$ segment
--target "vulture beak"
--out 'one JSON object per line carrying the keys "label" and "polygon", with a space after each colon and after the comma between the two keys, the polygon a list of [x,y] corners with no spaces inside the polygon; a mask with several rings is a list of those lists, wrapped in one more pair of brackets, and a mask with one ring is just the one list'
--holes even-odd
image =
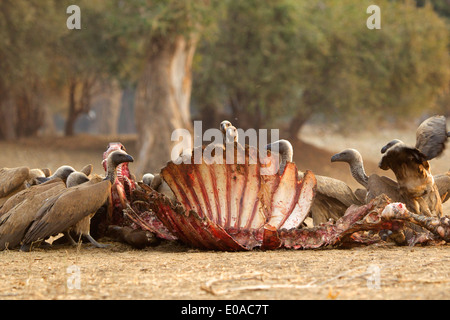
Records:
{"label": "vulture beak", "polygon": [[134,162],[134,158],[130,155],[127,154],[125,157],[126,161],[123,162]]}
{"label": "vulture beak", "polygon": [[334,155],[331,157],[331,162],[338,162],[340,160],[340,156],[341,154],[339,153]]}

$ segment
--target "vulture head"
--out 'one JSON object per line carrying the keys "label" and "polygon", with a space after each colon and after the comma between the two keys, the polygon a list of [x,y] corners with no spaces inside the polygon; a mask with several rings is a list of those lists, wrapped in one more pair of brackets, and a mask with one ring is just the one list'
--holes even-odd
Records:
{"label": "vulture head", "polygon": [[59,178],[65,182],[70,174],[76,171],[73,167],[66,165],[59,167],[51,176],[47,177],[38,177],[35,179],[37,183],[43,183],[54,179]]}
{"label": "vulture head", "polygon": [[155,177],[154,175],[150,173],[147,173],[143,175],[142,180],[143,183],[149,186],[151,186],[151,184]]}
{"label": "vulture head", "polygon": [[[118,166],[124,163],[128,163],[134,161],[133,157],[126,153],[125,151],[121,150],[115,150],[109,154],[106,160],[107,173],[109,178],[110,178],[111,184],[115,182],[116,175],[115,173]],[[113,174],[114,178],[112,181],[112,176]]]}
{"label": "vulture head", "polygon": [[238,132],[236,127],[232,125],[230,121],[226,120],[225,120],[220,123],[220,130],[222,133],[225,140],[225,143],[228,144],[239,141],[238,140]]}
{"label": "vulture head", "polygon": [[227,120],[225,120],[220,123],[220,130],[221,130],[224,135],[225,133],[227,128],[231,126],[232,126],[231,122]]}
{"label": "vulture head", "polygon": [[281,175],[284,171],[285,166],[286,167],[287,162],[292,162],[293,160],[293,147],[291,143],[287,140],[282,139],[277,141],[276,141],[267,145],[266,146],[266,150],[273,152],[276,152],[278,149],[278,153],[281,159],[280,167],[279,172]]}
{"label": "vulture head", "polygon": [[349,164],[351,173],[355,180],[367,189],[368,185],[368,181],[369,177],[366,175],[361,154],[355,149],[346,149],[341,152],[336,154],[331,157],[331,162],[345,162]]}
{"label": "vulture head", "polygon": [[346,162],[350,164],[350,165],[354,163],[358,163],[362,162],[362,157],[360,153],[355,149],[345,149],[343,151],[332,156],[331,161],[332,162]]}
{"label": "vulture head", "polygon": [[60,178],[64,181],[66,181],[68,177],[71,173],[75,172],[75,169],[70,166],[66,165],[59,167],[51,177],[56,178]]}
{"label": "vulture head", "polygon": [[382,155],[383,154],[387,152],[386,151],[392,147],[397,144],[403,144],[403,142],[401,140],[395,139],[391,141],[384,146],[383,147],[381,150]]}
{"label": "vulture head", "polygon": [[232,143],[238,141],[238,132],[236,128],[232,125],[230,121],[226,120],[225,120],[220,123],[220,130],[222,133],[226,144]]}
{"label": "vulture head", "polygon": [[128,155],[124,146],[119,142],[110,142],[107,149],[105,152],[104,151],[102,164],[104,168],[104,170],[108,172],[108,168],[113,169],[111,168],[117,167],[116,171],[117,179],[116,183],[121,183],[126,191],[127,195],[130,195],[135,186],[134,183],[133,178],[128,167],[128,162],[134,162],[132,161],[123,161],[116,166],[111,163],[108,167],[108,159],[111,154],[116,151],[122,151],[126,155]]}
{"label": "vulture head", "polygon": [[86,182],[90,180],[83,172],[72,172],[68,177],[66,183],[66,185],[68,188],[79,185]]}

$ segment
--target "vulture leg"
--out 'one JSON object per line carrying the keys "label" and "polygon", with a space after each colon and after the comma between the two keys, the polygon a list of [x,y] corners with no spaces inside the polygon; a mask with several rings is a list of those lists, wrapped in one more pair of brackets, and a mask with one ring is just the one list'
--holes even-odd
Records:
{"label": "vulture leg", "polygon": [[62,233],[64,234],[64,235],[69,241],[71,245],[76,246],[77,244],[77,243],[72,237],[70,234],[71,233],[67,231]]}

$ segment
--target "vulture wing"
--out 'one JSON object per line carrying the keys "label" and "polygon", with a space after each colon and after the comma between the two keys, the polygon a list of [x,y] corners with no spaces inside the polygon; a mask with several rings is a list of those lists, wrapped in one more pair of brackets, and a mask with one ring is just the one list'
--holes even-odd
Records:
{"label": "vulture wing", "polygon": [[37,210],[46,202],[48,198],[64,192],[66,188],[65,184],[61,181],[58,183],[52,183],[45,186],[41,185],[24,190],[24,192],[16,195],[16,200],[23,197],[20,195],[27,195],[19,202],[18,202],[0,217],[0,250],[4,249],[5,247],[12,248],[16,247],[20,242],[27,229],[36,217]]}
{"label": "vulture wing", "polygon": [[37,217],[26,233],[23,240],[23,244],[30,244],[35,241],[44,239],[52,235],[57,234],[66,230],[78,222],[85,217],[97,211],[107,200],[110,194],[111,186],[110,181],[103,181],[98,183],[87,183],[74,187],[70,188],[56,199],[54,199],[47,204],[40,208]]}
{"label": "vulture wing", "polygon": [[[317,184],[316,197],[312,205],[311,210],[314,225],[327,222],[331,218],[336,220],[343,216],[348,207],[349,207],[353,204],[362,204],[347,184],[340,180],[329,177],[316,175]],[[303,173],[299,171],[299,179],[303,178]]]}
{"label": "vulture wing", "polygon": [[392,201],[397,202],[404,202],[399,192],[399,188],[397,182],[389,178],[384,176],[380,176],[376,174],[372,174],[369,178],[368,183],[368,187],[367,202],[368,202],[380,195],[383,194],[387,195]]}
{"label": "vulture wing", "polygon": [[345,182],[330,177],[322,176],[316,176],[317,182],[317,193],[329,198],[333,198],[344,204],[347,208],[353,204],[361,204],[361,203],[352,190]]}
{"label": "vulture wing", "polygon": [[447,201],[450,197],[450,171],[446,172],[448,173],[441,174],[434,176],[434,179],[443,203]]}
{"label": "vulture wing", "polygon": [[421,123],[416,132],[416,145],[415,147],[419,150],[426,156],[427,160],[430,160],[440,155],[444,151],[448,136],[446,125],[446,118],[443,116],[433,116]]}
{"label": "vulture wing", "polygon": [[0,204],[0,217],[5,214],[10,210],[25,200],[35,196],[37,194],[42,193],[56,186],[57,185],[61,185],[65,186],[62,180],[58,178],[58,179],[51,180],[43,184],[31,186],[31,187],[20,191],[7,199],[5,203],[1,206]]}

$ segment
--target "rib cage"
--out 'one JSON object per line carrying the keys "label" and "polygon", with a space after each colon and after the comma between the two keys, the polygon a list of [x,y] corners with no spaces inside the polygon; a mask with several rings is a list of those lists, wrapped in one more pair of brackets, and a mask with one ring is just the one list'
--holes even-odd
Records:
{"label": "rib cage", "polygon": [[315,195],[316,181],[313,173],[308,170],[302,181],[298,177],[298,171],[294,163],[288,163],[283,174],[261,175],[262,165],[258,159],[254,165],[250,160],[255,160],[256,150],[246,146],[245,153],[245,164],[212,164],[207,157],[199,164],[176,164],[170,161],[161,171],[162,176],[174,193],[179,203],[174,205],[162,195],[155,195],[156,213],[158,217],[168,229],[182,241],[195,247],[220,250],[240,250],[251,249],[258,246],[270,247],[270,234],[281,229],[290,229],[298,227],[308,214]]}

